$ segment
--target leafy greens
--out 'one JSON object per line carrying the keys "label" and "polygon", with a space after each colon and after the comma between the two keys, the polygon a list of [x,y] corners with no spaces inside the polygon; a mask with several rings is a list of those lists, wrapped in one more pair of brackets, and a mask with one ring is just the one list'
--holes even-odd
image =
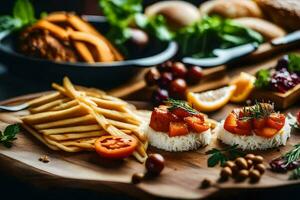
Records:
{"label": "leafy greens", "polygon": [[10,32],[11,31],[16,30],[33,23],[36,21],[34,10],[33,6],[29,0],[17,0],[14,5],[13,9],[13,13],[12,16],[7,15],[1,16],[0,17],[0,33],[6,31]]}
{"label": "leafy greens", "polygon": [[209,17],[207,16],[200,21],[179,31],[176,36],[176,41],[178,41],[181,51],[181,55],[191,55],[194,57],[202,58],[203,57],[212,57],[214,56],[212,52],[214,49],[219,48],[223,49],[238,46],[243,44],[255,42],[259,43],[263,43],[263,37],[258,33],[250,29],[241,26],[235,23],[229,19],[224,19],[220,17],[216,16]]}

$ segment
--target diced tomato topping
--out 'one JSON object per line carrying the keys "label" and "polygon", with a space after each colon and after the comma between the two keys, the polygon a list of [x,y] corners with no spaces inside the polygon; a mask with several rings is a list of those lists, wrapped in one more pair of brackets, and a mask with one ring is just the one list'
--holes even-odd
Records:
{"label": "diced tomato topping", "polygon": [[251,120],[237,120],[237,124],[238,128],[242,129],[249,130],[251,131],[252,127],[252,123]]}
{"label": "diced tomato topping", "polygon": [[188,117],[184,118],[184,121],[187,123],[189,128],[193,131],[199,133],[203,132],[209,129],[209,126],[204,124],[204,121],[196,116],[190,116],[192,117]]}
{"label": "diced tomato topping", "polygon": [[266,128],[259,129],[255,129],[254,131],[256,134],[257,135],[262,137],[269,138],[273,137],[278,131],[277,129],[268,127],[264,127]]}
{"label": "diced tomato topping", "polygon": [[272,128],[274,128],[278,130],[282,129],[283,125],[284,127],[285,121],[285,116],[283,114],[273,113],[268,117],[267,121],[267,125]]}
{"label": "diced tomato topping", "polygon": [[235,129],[237,126],[237,120],[235,114],[231,113],[230,113],[225,120],[224,125],[224,129],[230,132],[234,133]]}
{"label": "diced tomato topping", "polygon": [[266,125],[267,119],[265,118],[256,118],[258,119],[254,118],[253,121],[253,125],[254,129],[261,129],[265,127]]}
{"label": "diced tomato topping", "polygon": [[194,114],[193,116],[198,118],[199,119],[204,123],[205,121],[205,116],[201,113],[197,113],[199,114]]}
{"label": "diced tomato topping", "polygon": [[186,117],[191,116],[191,114],[185,110],[181,108],[177,108],[171,111],[171,112],[179,118],[182,119]]}
{"label": "diced tomato topping", "polygon": [[170,122],[177,121],[178,119],[178,118],[167,110],[168,109],[162,108],[155,108],[153,112],[152,113],[151,117],[150,124],[149,126],[156,131],[167,132],[169,131],[169,126]]}
{"label": "diced tomato topping", "polygon": [[234,133],[240,135],[251,135],[251,129],[245,129],[237,127],[234,128]]}
{"label": "diced tomato topping", "polygon": [[189,131],[188,128],[187,124],[183,122],[171,122],[169,128],[169,136],[172,137],[176,136],[180,136],[188,134]]}

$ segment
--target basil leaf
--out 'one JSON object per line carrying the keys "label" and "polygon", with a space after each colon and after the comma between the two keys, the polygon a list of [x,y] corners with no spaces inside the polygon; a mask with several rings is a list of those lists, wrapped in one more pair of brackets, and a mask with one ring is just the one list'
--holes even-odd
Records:
{"label": "basil leaf", "polygon": [[256,74],[256,79],[255,84],[254,82],[255,87],[260,88],[265,88],[269,87],[270,83],[270,81],[271,75],[269,70],[265,69],[263,69],[259,70]]}
{"label": "basil leaf", "polygon": [[35,20],[35,16],[34,9],[32,5],[29,0],[17,0],[14,6],[13,11],[13,17],[22,21],[22,24],[25,25],[33,23]]}
{"label": "basil leaf", "polygon": [[19,124],[15,124],[7,126],[3,133],[1,131],[0,134],[0,143],[6,147],[8,148],[12,146],[12,141],[16,139],[16,134],[20,132],[20,128]]}

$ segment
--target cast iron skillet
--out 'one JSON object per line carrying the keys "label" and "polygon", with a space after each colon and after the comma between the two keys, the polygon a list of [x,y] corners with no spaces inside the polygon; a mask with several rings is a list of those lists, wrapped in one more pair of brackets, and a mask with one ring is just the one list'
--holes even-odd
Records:
{"label": "cast iron skillet", "polygon": [[[178,48],[176,42],[161,42],[152,38],[146,49],[138,55],[132,54],[127,60],[118,62],[89,64],[81,62],[72,63],[66,62],[53,62],[48,60],[25,56],[17,52],[17,37],[19,33],[15,32],[0,37],[0,61],[7,65],[9,70],[20,75],[39,81],[41,79],[47,82],[61,81],[63,76],[68,76],[77,84],[82,84],[100,86],[106,88],[112,87],[116,85],[124,82],[137,73],[141,68],[148,67],[159,64],[172,58],[176,53]],[[105,18],[96,16],[85,16],[89,22],[93,24],[101,33],[105,33],[109,28]]]}

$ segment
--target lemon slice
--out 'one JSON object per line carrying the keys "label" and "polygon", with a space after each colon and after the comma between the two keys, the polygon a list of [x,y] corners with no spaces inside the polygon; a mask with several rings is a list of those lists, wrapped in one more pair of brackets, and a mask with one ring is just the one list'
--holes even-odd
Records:
{"label": "lemon slice", "polygon": [[236,87],[236,89],[233,94],[230,100],[231,102],[235,102],[237,103],[245,101],[249,96],[254,87],[255,77],[247,73],[241,72],[240,75],[231,82],[230,85],[235,85]]}
{"label": "lemon slice", "polygon": [[191,106],[199,111],[204,112],[209,112],[214,111],[219,109],[228,103],[230,99],[236,88],[235,84],[230,86],[227,86],[219,89],[207,91],[206,92],[198,93],[188,92],[187,97],[188,102]]}

